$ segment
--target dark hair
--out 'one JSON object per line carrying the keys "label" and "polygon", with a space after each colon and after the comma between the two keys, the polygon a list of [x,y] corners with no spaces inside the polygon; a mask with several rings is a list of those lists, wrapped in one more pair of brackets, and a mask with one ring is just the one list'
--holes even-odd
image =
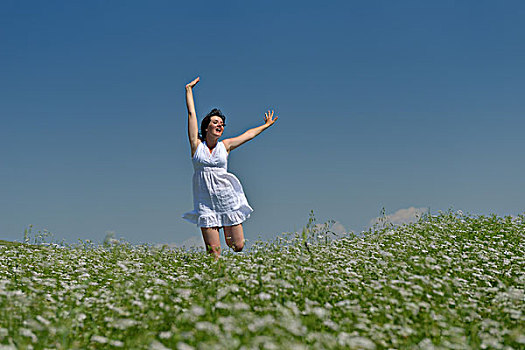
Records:
{"label": "dark hair", "polygon": [[211,121],[211,117],[216,116],[220,117],[224,124],[226,118],[220,110],[216,108],[215,108],[210,111],[202,121],[201,124],[201,130],[200,135],[199,137],[201,141],[205,141],[206,139],[206,129],[208,128],[209,124]]}

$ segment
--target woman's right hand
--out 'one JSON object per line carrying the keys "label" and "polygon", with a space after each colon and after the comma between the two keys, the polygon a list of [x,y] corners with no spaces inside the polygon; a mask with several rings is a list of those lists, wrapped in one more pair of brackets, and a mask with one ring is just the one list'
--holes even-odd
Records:
{"label": "woman's right hand", "polygon": [[186,85],[186,89],[191,89],[199,82],[200,78],[201,77],[198,77]]}

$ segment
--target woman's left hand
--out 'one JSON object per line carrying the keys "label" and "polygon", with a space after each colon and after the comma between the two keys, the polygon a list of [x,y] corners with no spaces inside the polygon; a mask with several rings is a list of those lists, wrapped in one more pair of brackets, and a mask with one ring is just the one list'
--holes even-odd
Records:
{"label": "woman's left hand", "polygon": [[273,109],[272,111],[268,110],[269,111],[265,113],[265,117],[264,119],[265,123],[268,127],[274,124],[274,123],[278,118],[278,116],[275,116],[275,118],[273,118],[274,113]]}

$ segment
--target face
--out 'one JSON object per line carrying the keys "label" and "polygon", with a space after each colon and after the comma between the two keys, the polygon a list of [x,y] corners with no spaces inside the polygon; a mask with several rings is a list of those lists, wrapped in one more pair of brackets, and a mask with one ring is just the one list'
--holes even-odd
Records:
{"label": "face", "polygon": [[217,138],[221,136],[224,130],[224,124],[221,118],[217,116],[212,116],[211,119],[210,123],[208,126],[207,130],[207,134],[211,136],[217,137]]}

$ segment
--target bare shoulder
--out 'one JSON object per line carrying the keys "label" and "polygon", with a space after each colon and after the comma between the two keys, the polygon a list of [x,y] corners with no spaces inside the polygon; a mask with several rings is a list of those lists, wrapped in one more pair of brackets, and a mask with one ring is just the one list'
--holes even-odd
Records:
{"label": "bare shoulder", "polygon": [[233,138],[231,138],[223,140],[222,142],[226,149],[228,153],[237,147],[235,141],[235,137]]}
{"label": "bare shoulder", "polygon": [[226,140],[222,140],[222,142],[225,147],[228,153],[229,151],[230,153],[231,143],[231,139],[224,139]]}

